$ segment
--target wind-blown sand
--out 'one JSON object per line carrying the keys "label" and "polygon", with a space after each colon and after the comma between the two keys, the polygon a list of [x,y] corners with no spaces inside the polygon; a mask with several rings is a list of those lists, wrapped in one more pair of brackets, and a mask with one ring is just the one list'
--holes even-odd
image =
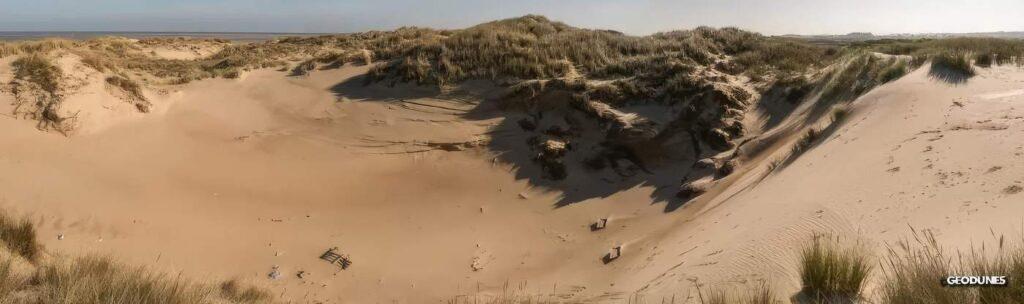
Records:
{"label": "wind-blown sand", "polygon": [[[69,107],[84,107],[81,130],[71,136],[37,130],[32,121],[0,116],[0,200],[6,208],[33,218],[48,250],[64,252],[98,252],[196,278],[243,278],[268,286],[285,299],[301,302],[357,303],[432,303],[479,292],[500,293],[506,283],[549,297],[612,302],[640,294],[650,301],[669,299],[696,301],[695,285],[752,284],[766,279],[788,295],[797,290],[797,249],[815,232],[835,232],[867,242],[881,254],[885,244],[907,236],[911,229],[932,229],[946,245],[961,246],[992,240],[990,229],[998,234],[1020,231],[1023,206],[1010,186],[1019,185],[1022,168],[1013,165],[1024,156],[1022,133],[1024,72],[1008,67],[985,69],[964,84],[952,85],[929,77],[926,67],[858,98],[844,124],[792,163],[784,164],[765,177],[769,162],[781,154],[746,164],[709,193],[671,212],[651,194],[679,183],[645,184],[556,208],[561,198],[577,192],[597,193],[616,184],[637,185],[631,180],[584,184],[563,192],[532,185],[521,174],[533,169],[502,162],[494,151],[471,144],[487,137],[497,143],[526,141],[519,129],[500,127],[503,117],[488,98],[498,89],[482,83],[467,84],[458,92],[439,95],[427,87],[346,86],[347,80],[366,73],[366,66],[347,66],[298,78],[271,69],[245,73],[238,79],[213,79],[148,91],[155,110],[147,115],[125,110],[102,85],[86,88],[66,101]],[[355,265],[343,271],[316,258],[334,245],[351,257]],[[624,245],[624,257],[605,265],[600,259],[611,247]],[[590,232],[591,222],[610,217],[608,228]],[[0,112],[8,113],[11,96],[0,94]],[[284,275],[275,281],[266,276],[276,264]],[[780,124],[798,126],[798,113]]]}

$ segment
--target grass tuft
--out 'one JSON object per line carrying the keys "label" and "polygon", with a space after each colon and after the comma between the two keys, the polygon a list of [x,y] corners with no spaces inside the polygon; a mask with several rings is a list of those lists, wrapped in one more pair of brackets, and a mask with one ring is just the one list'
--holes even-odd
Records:
{"label": "grass tuft", "polygon": [[[1024,249],[1017,244],[1012,247],[1005,247],[1001,236],[998,251],[989,254],[983,250],[973,249],[967,254],[959,252],[955,255],[949,255],[940,247],[933,234],[927,231],[922,233],[914,231],[915,244],[905,240],[898,243],[896,248],[889,248],[889,257],[884,266],[885,277],[880,285],[880,299],[882,303],[899,304],[938,303],[1024,303],[1024,286],[1013,279],[1024,276]],[[941,279],[949,275],[1006,275],[1010,282],[1009,286],[996,288],[953,288],[942,286]]]}
{"label": "grass tuft", "polygon": [[900,60],[896,63],[883,69],[878,75],[877,82],[881,84],[887,83],[898,79],[902,77],[908,73],[908,67],[905,61]]}
{"label": "grass tuft", "polygon": [[974,62],[977,66],[986,68],[991,66],[993,64],[994,58],[993,54],[989,53],[983,53],[985,52],[981,53],[975,54],[974,58]]}
{"label": "grass tuft", "polygon": [[137,82],[126,77],[116,75],[110,76],[105,79],[106,82],[122,90],[128,94],[130,98],[138,100],[146,100],[146,99],[142,92],[141,87]]}
{"label": "grass tuft", "polygon": [[835,239],[826,239],[822,236],[816,236],[808,247],[802,251],[800,262],[800,275],[802,286],[802,294],[814,301],[821,302],[854,301],[860,298],[866,282],[871,273],[873,268],[867,255],[858,248],[842,248]]}
{"label": "grass tuft", "polygon": [[742,292],[734,290],[729,291],[723,290],[716,290],[709,292],[707,298],[701,297],[701,304],[780,304],[783,302],[778,299],[775,292],[768,284],[763,283],[755,287]]}
{"label": "grass tuft", "polygon": [[46,92],[52,95],[56,95],[59,88],[60,80],[62,73],[61,69],[53,64],[50,59],[41,53],[31,53],[12,62],[12,66],[14,69],[14,77],[18,79],[27,81],[37,85]]}
{"label": "grass tuft", "polygon": [[30,261],[36,261],[39,256],[42,248],[36,239],[36,232],[32,223],[26,219],[16,220],[5,214],[0,214],[0,240],[6,248]]}
{"label": "grass tuft", "polygon": [[931,67],[933,70],[939,70],[954,73],[968,77],[976,74],[975,70],[967,53],[961,52],[942,52],[931,57],[932,63]]}

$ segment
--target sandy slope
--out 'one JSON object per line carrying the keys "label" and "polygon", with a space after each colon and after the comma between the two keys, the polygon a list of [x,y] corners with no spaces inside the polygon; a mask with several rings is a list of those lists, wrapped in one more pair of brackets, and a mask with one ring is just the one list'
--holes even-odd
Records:
{"label": "sandy slope", "polygon": [[912,236],[912,230],[932,230],[942,244],[961,248],[993,242],[1002,234],[1018,240],[1024,223],[1022,197],[1011,186],[1020,184],[1024,169],[1014,165],[1024,156],[1021,131],[1024,127],[1024,73],[1013,67],[987,69],[965,83],[951,84],[931,78],[926,67],[864,95],[852,104],[853,115],[832,134],[788,166],[784,165],[759,182],[766,164],[742,176],[733,176],[739,181],[719,196],[696,202],[690,210],[697,213],[693,221],[678,226],[660,242],[679,246],[666,251],[651,265],[633,277],[633,285],[652,294],[672,294],[693,285],[692,279],[707,286],[747,285],[767,281],[792,295],[798,289],[797,251],[813,233],[838,233],[851,242],[862,242],[882,256],[886,245]]}
{"label": "sandy slope", "polygon": [[[497,89],[484,84],[471,83],[458,92],[442,94],[426,88],[354,86],[366,68],[348,66],[299,78],[268,70],[245,73],[241,79],[214,79],[148,92],[156,109],[146,116],[123,111],[109,91],[96,87],[82,89],[69,103],[91,106],[84,131],[69,137],[37,131],[29,121],[0,116],[0,200],[4,207],[33,217],[49,251],[110,253],[129,261],[211,280],[239,276],[271,287],[285,298],[300,302],[359,303],[436,303],[463,294],[500,292],[505,282],[548,297],[616,301],[641,293],[650,301],[694,299],[693,286],[769,281],[787,292],[796,291],[795,251],[813,232],[839,232],[875,246],[907,236],[909,228],[932,229],[951,246],[990,240],[989,230],[1008,233],[1021,230],[1019,197],[1003,190],[1019,182],[1022,169],[1012,164],[1024,154],[1021,137],[1024,73],[1010,68],[993,68],[959,86],[930,79],[925,68],[863,96],[853,104],[853,115],[833,134],[795,161],[762,178],[770,158],[752,163],[705,196],[671,213],[651,199],[658,188],[679,185],[677,180],[651,185],[627,179],[598,184],[574,172],[564,193],[529,184],[525,177],[537,170],[524,163],[503,163],[487,148],[466,146],[485,138],[500,144],[526,141],[524,133],[505,124],[488,99]],[[316,258],[333,245],[352,256],[354,266],[344,272]],[[597,193],[623,185],[641,185],[587,199],[557,209],[554,204],[576,192]],[[625,245],[625,257],[605,265],[599,258],[615,245]],[[609,228],[592,233],[587,226],[601,217],[611,217]],[[284,275],[276,281],[266,277],[276,264]],[[0,95],[3,106],[10,104],[10,96]]]}
{"label": "sandy slope", "polygon": [[[331,89],[366,67],[347,67],[302,78],[286,77],[284,72],[258,71],[236,80],[215,79],[167,89],[167,94],[150,94],[156,108],[152,114],[107,125],[115,111],[94,111],[82,124],[105,126],[68,136],[37,131],[30,121],[2,117],[0,139],[5,148],[0,158],[0,191],[5,207],[30,215],[37,221],[46,246],[52,251],[109,253],[137,262],[201,277],[225,278],[239,276],[270,285],[289,299],[357,303],[398,300],[414,303],[484,290],[509,282],[553,286],[561,293],[578,290],[565,281],[585,286],[611,280],[590,275],[614,273],[614,267],[602,267],[599,258],[618,240],[607,234],[591,234],[587,227],[593,220],[613,214],[622,218],[616,225],[633,224],[627,217],[660,214],[662,208],[648,206],[649,188],[627,191],[609,199],[553,210],[557,195],[516,180],[509,165],[498,163],[483,149],[423,151],[422,142],[472,141],[498,121],[483,105],[477,109],[479,119],[463,119],[456,111],[404,103],[395,96],[423,105],[437,105],[453,109],[475,107],[459,101],[415,97],[435,94],[429,89],[407,88],[403,90],[341,86],[342,102]],[[335,246],[350,254],[356,265],[343,272],[316,258],[326,249]],[[76,103],[100,103],[111,98],[100,93],[81,95]],[[276,282],[266,278],[274,264],[286,275]],[[311,273],[302,280],[295,276],[300,269]]]}

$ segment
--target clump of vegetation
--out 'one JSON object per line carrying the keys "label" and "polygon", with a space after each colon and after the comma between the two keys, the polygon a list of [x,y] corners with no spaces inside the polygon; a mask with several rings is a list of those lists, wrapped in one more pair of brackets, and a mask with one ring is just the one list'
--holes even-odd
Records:
{"label": "clump of vegetation", "polygon": [[955,73],[966,76],[972,76],[976,74],[969,55],[963,52],[942,52],[931,57],[931,68],[934,70],[939,70],[945,72]]}
{"label": "clump of vegetation", "polygon": [[832,116],[832,124],[841,123],[846,120],[850,113],[850,109],[844,106],[841,106],[833,108],[831,118]]}
{"label": "clump of vegetation", "polygon": [[975,62],[974,62],[976,66],[983,67],[989,67],[993,64],[994,56],[990,53],[979,53],[974,55]]}
{"label": "clump of vegetation", "polygon": [[859,299],[873,268],[867,255],[858,248],[842,248],[836,240],[825,239],[821,236],[816,236],[808,247],[802,250],[800,264],[800,275],[802,286],[802,294],[817,302],[839,302],[854,301]]}
{"label": "clump of vegetation", "polygon": [[30,261],[35,261],[39,257],[41,248],[36,239],[36,232],[32,223],[25,219],[20,220],[16,220],[5,214],[0,214],[0,242],[9,250]]}
{"label": "clump of vegetation", "polygon": [[35,53],[48,53],[54,50],[71,47],[74,43],[68,40],[62,39],[43,39],[45,40],[31,41],[0,42],[0,58],[11,56]]}
{"label": "clump of vegetation", "polygon": [[898,62],[885,68],[878,74],[877,81],[878,83],[882,84],[890,82],[900,78],[908,73],[908,69],[907,62],[900,59]]}
{"label": "clump of vegetation", "polygon": [[127,95],[128,101],[132,102],[140,112],[147,113],[151,110],[152,105],[145,96],[142,91],[142,87],[135,81],[120,75],[114,75],[106,78],[105,81],[109,84],[123,91]]}
{"label": "clump of vegetation", "polygon": [[960,37],[956,38],[936,39],[886,39],[854,43],[850,47],[860,48],[892,55],[909,55],[915,58],[926,59],[944,53],[975,54],[984,54],[992,57],[994,63],[999,65],[1010,64],[1024,64],[1024,41],[1016,39],[1007,39],[972,37]]}
{"label": "clump of vegetation", "polygon": [[946,254],[930,232],[918,233],[914,231],[914,239],[918,242],[914,244],[907,241],[900,242],[896,248],[890,248],[890,258],[883,264],[885,275],[880,287],[880,297],[883,303],[901,304],[932,303],[1019,303],[1024,302],[1024,285],[1010,281],[1009,286],[996,288],[950,288],[940,284],[941,279],[949,275],[1004,275],[1012,279],[1024,275],[1024,249],[1016,246],[1007,246],[1001,236],[999,240],[998,251],[991,255],[982,250],[973,249],[968,253]]}
{"label": "clump of vegetation", "polygon": [[11,63],[14,70],[14,80],[8,84],[8,88],[15,96],[14,115],[23,116],[38,121],[37,128],[44,130],[56,130],[66,135],[69,130],[73,128],[74,117],[65,117],[58,113],[63,99],[61,81],[63,74],[60,68],[55,65],[44,53],[33,52],[20,57]]}
{"label": "clump of vegetation", "polygon": [[906,73],[906,60],[899,58],[883,58],[875,54],[863,52],[852,52],[823,78],[824,86],[822,90],[821,99],[827,102],[835,102],[852,100],[876,87],[889,81],[897,79]]}
{"label": "clump of vegetation", "polygon": [[702,304],[779,304],[784,303],[778,299],[775,293],[768,284],[761,283],[757,287],[744,291],[737,291],[715,290],[710,292],[706,298],[702,295],[700,298]]}
{"label": "clump of vegetation", "polygon": [[189,281],[179,277],[170,277],[165,274],[141,267],[131,267],[113,261],[110,257],[96,256],[67,257],[63,256],[46,256],[37,241],[32,223],[26,220],[15,220],[0,212],[0,269],[0,303],[24,304],[39,303],[105,303],[116,304],[179,303],[183,304],[228,302],[242,304],[273,303],[272,294],[258,288],[245,286],[234,280],[220,284],[219,289],[212,285]]}
{"label": "clump of vegetation", "polygon": [[389,76],[419,83],[446,84],[472,78],[489,78],[508,77],[522,79],[545,79],[563,77],[572,71],[589,78],[596,79],[656,74],[677,70],[677,66],[713,64],[730,56],[735,58],[725,70],[735,73],[751,72],[761,74],[771,72],[801,73],[813,66],[819,66],[836,53],[825,48],[798,41],[767,37],[733,28],[716,29],[703,27],[687,31],[675,31],[641,37],[625,35],[614,31],[592,30],[576,28],[538,16],[531,15],[522,17],[491,22],[454,32],[449,36],[401,51],[398,57],[374,70],[374,74],[379,80]]}
{"label": "clump of vegetation", "polygon": [[143,268],[130,268],[112,262],[110,258],[93,256],[74,258],[66,262],[58,262],[40,267],[33,280],[41,289],[40,297],[43,303],[137,303],[142,304],[155,303],[203,303],[210,292],[209,288],[197,285],[175,278],[168,278],[164,275],[155,273]]}
{"label": "clump of vegetation", "polygon": [[291,74],[294,76],[299,76],[308,75],[310,71],[315,70],[317,66],[317,62],[311,59],[303,62],[294,67]]}
{"label": "clump of vegetation", "polygon": [[36,85],[41,89],[52,96],[56,96],[59,89],[60,81],[62,74],[61,69],[53,64],[50,59],[41,53],[33,53],[19,58],[11,63],[14,70],[14,78],[28,82]]}
{"label": "clump of vegetation", "polygon": [[791,153],[795,155],[806,151],[821,137],[821,131],[814,128],[808,128],[806,132],[794,143]]}

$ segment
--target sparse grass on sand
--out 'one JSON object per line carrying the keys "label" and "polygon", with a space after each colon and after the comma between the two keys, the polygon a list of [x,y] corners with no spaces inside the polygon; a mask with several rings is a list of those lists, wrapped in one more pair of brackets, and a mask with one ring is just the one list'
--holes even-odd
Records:
{"label": "sparse grass on sand", "polygon": [[62,73],[61,69],[53,64],[51,60],[42,53],[34,52],[23,56],[17,59],[11,63],[14,70],[14,77],[37,85],[46,92],[52,95],[56,95],[59,88]]}
{"label": "sparse grass on sand", "polygon": [[[1024,249],[1017,244],[1005,244],[1003,237],[999,237],[999,245],[995,252],[987,252],[983,249],[972,249],[968,252],[958,252],[954,255],[949,255],[943,250],[930,232],[914,232],[914,243],[907,241],[899,242],[896,248],[890,248],[890,258],[883,264],[885,276],[879,287],[882,303],[901,304],[936,303],[1024,303],[1024,285],[1013,279],[1024,277]],[[939,281],[949,275],[1003,275],[1009,278],[1010,284],[1005,287],[972,288],[968,287],[953,288],[942,286]]]}
{"label": "sparse grass on sand", "polygon": [[107,83],[119,88],[128,94],[131,98],[139,100],[146,100],[146,99],[142,92],[141,87],[137,82],[126,77],[118,75],[113,75],[115,76],[110,76],[105,79]]}
{"label": "sparse grass on sand", "polygon": [[799,154],[806,151],[819,139],[821,135],[821,131],[814,128],[808,128],[806,132],[795,142],[792,148],[792,154]]}
{"label": "sparse grass on sand", "polygon": [[873,265],[865,251],[858,247],[843,247],[834,239],[830,239],[823,236],[815,236],[809,246],[801,252],[800,267],[800,275],[803,295],[812,301],[822,303],[842,303],[853,302],[861,298],[867,281],[873,270]]}
{"label": "sparse grass on sand", "polygon": [[700,298],[701,304],[779,304],[784,303],[778,299],[776,293],[768,284],[759,284],[758,286],[745,291],[729,290],[711,290],[706,297],[702,295]]}
{"label": "sparse grass on sand", "polygon": [[261,289],[243,285],[235,280],[226,281],[219,286],[191,281],[180,277],[171,277],[164,273],[141,267],[129,266],[116,262],[111,257],[90,255],[75,257],[45,254],[36,240],[35,230],[28,220],[16,220],[4,213],[0,214],[0,304],[66,304],[89,303],[122,304],[183,304],[206,303],[236,303],[240,304],[273,303],[272,295]]}
{"label": "sparse grass on sand", "polygon": [[[873,260],[861,246],[842,246],[837,239],[816,235],[800,253],[800,272],[801,290],[793,299],[800,303],[852,303],[917,304],[1002,303],[1024,303],[1024,285],[1013,280],[1024,276],[1024,247],[1019,243],[1008,244],[1003,236],[998,236],[998,245],[994,252],[974,248],[951,255],[942,249],[932,233],[912,230],[913,241],[905,240],[888,249],[888,257],[882,260],[881,267],[876,271]],[[732,290],[728,291],[716,290],[700,295],[701,304],[736,303],[779,303],[773,291],[764,284],[745,291]],[[1007,276],[1009,284],[1003,287],[944,287],[941,280],[950,275]],[[864,293],[870,279],[875,281],[874,292],[870,295]]]}

